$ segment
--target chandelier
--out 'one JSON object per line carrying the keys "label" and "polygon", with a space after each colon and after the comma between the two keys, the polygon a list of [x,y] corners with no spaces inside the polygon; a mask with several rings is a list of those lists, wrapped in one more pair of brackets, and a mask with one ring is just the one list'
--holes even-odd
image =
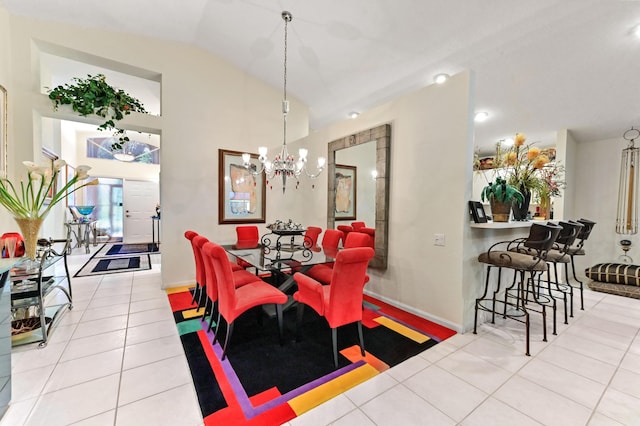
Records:
{"label": "chandelier", "polygon": [[317,169],[316,173],[310,173],[307,169],[307,160],[308,150],[303,148],[299,149],[299,158],[296,160],[294,156],[289,153],[287,149],[287,115],[289,111],[289,103],[287,99],[287,57],[288,23],[292,21],[292,17],[291,13],[287,11],[282,11],[281,16],[285,23],[284,34],[284,98],[282,102],[283,126],[283,144],[279,153],[275,156],[273,160],[269,160],[267,156],[267,148],[263,146],[258,149],[259,155],[258,160],[262,163],[259,170],[251,161],[251,155],[245,152],[242,156],[244,166],[250,173],[257,175],[264,172],[268,179],[272,179],[277,176],[282,176],[282,189],[284,195],[286,188],[286,184],[287,178],[295,178],[297,182],[299,176],[303,173],[311,179],[318,177],[323,170],[326,162],[325,157],[319,157],[317,161]]}
{"label": "chandelier", "polygon": [[616,233],[630,235],[638,233],[638,202],[640,182],[640,149],[634,145],[636,138],[640,136],[640,131],[632,127],[624,133],[623,138],[629,142],[627,147],[622,152],[619,190],[616,221]]}

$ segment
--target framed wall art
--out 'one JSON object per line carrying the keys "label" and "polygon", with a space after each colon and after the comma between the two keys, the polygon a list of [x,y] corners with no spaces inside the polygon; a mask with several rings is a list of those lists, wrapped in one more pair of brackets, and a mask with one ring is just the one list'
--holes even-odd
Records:
{"label": "framed wall art", "polygon": [[353,166],[336,164],[335,167],[335,218],[337,220],[355,220],[357,215],[357,167]]}
{"label": "framed wall art", "polygon": [[[54,161],[58,160],[59,156],[53,151],[46,147],[42,147],[41,152],[47,166],[53,170],[54,165]],[[45,198],[45,204],[47,204],[52,200],[53,194],[57,193],[58,183],[56,179],[49,188],[48,192]],[[57,177],[60,178],[60,173]]]}
{"label": "framed wall art", "polygon": [[[244,167],[241,152],[219,149],[218,151],[219,161],[219,224],[265,223],[266,213],[266,180],[263,173],[255,175]],[[257,154],[251,154],[251,162],[255,170],[260,170],[261,166]]]}

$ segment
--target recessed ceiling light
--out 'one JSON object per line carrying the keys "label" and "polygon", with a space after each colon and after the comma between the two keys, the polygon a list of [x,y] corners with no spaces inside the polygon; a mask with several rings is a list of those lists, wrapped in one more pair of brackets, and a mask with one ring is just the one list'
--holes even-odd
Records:
{"label": "recessed ceiling light", "polygon": [[636,26],[634,30],[634,33],[636,37],[640,38],[640,24]]}
{"label": "recessed ceiling light", "polygon": [[349,113],[349,117],[353,119],[357,118],[360,114],[361,113],[357,112],[354,111]]}
{"label": "recessed ceiling light", "polygon": [[434,82],[438,84],[442,84],[448,80],[449,76],[449,75],[445,73],[440,73],[442,74],[437,74],[434,78]]}
{"label": "recessed ceiling light", "polygon": [[477,112],[474,117],[474,120],[477,122],[483,122],[488,119],[489,115],[487,112]]}
{"label": "recessed ceiling light", "polygon": [[501,141],[503,146],[509,147],[513,145],[514,144],[514,140],[511,138],[507,138]]}

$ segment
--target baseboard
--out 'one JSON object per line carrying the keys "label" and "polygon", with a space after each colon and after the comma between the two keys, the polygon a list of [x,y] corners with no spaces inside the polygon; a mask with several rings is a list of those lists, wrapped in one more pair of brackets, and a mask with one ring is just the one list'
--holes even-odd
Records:
{"label": "baseboard", "polygon": [[462,327],[449,321],[431,314],[425,312],[405,304],[381,295],[375,293],[367,290],[365,290],[364,293],[372,297],[379,299],[388,304],[433,322],[456,331],[458,333],[462,333]]}

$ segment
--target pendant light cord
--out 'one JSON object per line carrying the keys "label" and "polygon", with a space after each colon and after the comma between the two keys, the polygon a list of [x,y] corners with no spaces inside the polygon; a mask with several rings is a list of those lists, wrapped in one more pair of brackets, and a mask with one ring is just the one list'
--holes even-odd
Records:
{"label": "pendant light cord", "polygon": [[282,17],[285,22],[284,39],[284,73],[283,96],[284,96],[282,108],[283,116],[283,145],[287,146],[286,145],[287,135],[287,114],[289,110],[289,106],[287,98],[287,64],[288,42],[288,24],[292,19],[292,15],[287,11],[282,12]]}

